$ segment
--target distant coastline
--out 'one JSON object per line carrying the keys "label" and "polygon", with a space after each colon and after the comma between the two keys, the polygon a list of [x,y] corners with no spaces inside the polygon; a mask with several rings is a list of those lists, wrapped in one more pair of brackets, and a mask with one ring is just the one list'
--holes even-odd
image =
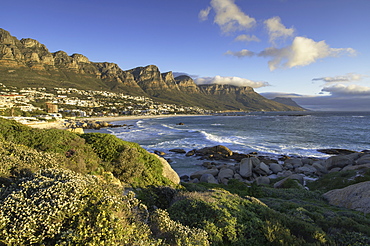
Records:
{"label": "distant coastline", "polygon": [[[87,120],[88,121],[102,121],[110,123],[111,122],[123,121],[132,120],[138,120],[145,119],[160,118],[181,117],[203,116],[206,116],[202,114],[193,115],[195,114],[170,114],[168,115],[144,115],[122,116],[114,116],[98,117],[94,117],[76,118],[76,120],[83,121]],[[67,119],[62,119],[52,122],[32,123],[24,124],[26,125],[34,128],[43,129],[67,129],[64,124]]]}

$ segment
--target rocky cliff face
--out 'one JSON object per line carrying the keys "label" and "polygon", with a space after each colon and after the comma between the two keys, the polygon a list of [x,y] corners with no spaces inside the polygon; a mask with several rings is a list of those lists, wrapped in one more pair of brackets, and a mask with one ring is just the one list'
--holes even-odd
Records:
{"label": "rocky cliff face", "polygon": [[240,95],[245,94],[252,93],[254,92],[253,88],[249,87],[240,87],[231,85],[227,85],[221,84],[223,85],[217,84],[207,84],[205,85],[199,85],[200,90],[203,94],[210,95],[228,95],[226,94]]}
{"label": "rocky cliff face", "polygon": [[81,54],[74,54],[70,56],[65,51],[59,51],[52,53],[42,44],[36,40],[28,38],[19,40],[4,29],[0,29],[0,82],[6,84],[22,87],[31,86],[56,87],[74,87],[89,90],[104,90],[143,96],[153,97],[157,100],[167,102],[218,110],[299,110],[299,108],[287,106],[266,99],[258,94],[250,87],[240,87],[228,85],[196,85],[191,77],[185,75],[174,78],[172,72],[161,73],[157,66],[151,65],[123,71],[117,64],[105,62],[92,62],[85,56]]}
{"label": "rocky cliff face", "polygon": [[175,78],[175,80],[180,90],[187,93],[199,93],[200,91],[199,87],[197,86],[192,78],[186,75],[182,75]]}

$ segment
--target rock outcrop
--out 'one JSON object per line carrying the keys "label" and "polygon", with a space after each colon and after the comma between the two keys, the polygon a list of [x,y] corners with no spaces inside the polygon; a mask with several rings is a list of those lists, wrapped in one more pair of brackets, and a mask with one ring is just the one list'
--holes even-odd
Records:
{"label": "rock outcrop", "polygon": [[173,183],[178,184],[180,183],[180,178],[177,173],[173,170],[169,163],[162,157],[159,156],[155,154],[153,154],[155,157],[159,159],[162,164],[163,172],[162,170],[162,175],[172,181]]}
{"label": "rock outcrop", "polygon": [[366,213],[370,213],[370,181],[366,181],[368,182],[364,182],[348,186],[342,189],[338,189],[332,190],[322,195],[327,199],[330,204],[333,205],[347,208],[352,209]]}

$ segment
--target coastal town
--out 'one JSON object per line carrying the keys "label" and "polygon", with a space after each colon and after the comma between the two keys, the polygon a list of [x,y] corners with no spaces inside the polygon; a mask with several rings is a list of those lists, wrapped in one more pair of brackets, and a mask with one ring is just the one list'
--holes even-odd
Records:
{"label": "coastal town", "polygon": [[140,116],[166,115],[187,114],[210,114],[214,111],[204,109],[194,106],[185,106],[156,102],[150,98],[142,96],[135,96],[119,93],[104,91],[82,90],[74,88],[56,88],[48,89],[43,87],[27,88],[19,88],[12,86],[7,86],[0,83],[0,117],[11,118],[22,123],[33,123],[66,119],[97,117],[104,117],[127,116],[133,115]]}

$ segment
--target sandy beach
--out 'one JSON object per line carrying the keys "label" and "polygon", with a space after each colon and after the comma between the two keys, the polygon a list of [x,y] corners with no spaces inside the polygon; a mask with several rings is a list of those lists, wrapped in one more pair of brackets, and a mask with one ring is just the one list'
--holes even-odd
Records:
{"label": "sandy beach", "polygon": [[178,114],[174,115],[142,115],[124,116],[118,116],[98,117],[80,118],[77,119],[82,120],[87,120],[100,121],[113,122],[117,121],[134,120],[147,119],[152,118],[156,118],[175,117],[194,116],[204,116],[202,115],[191,115],[181,114]]}
{"label": "sandy beach", "polygon": [[[134,120],[147,119],[154,118],[175,117],[182,117],[187,116],[185,117],[194,116],[204,116],[202,115],[194,115],[179,114],[175,115],[144,115],[122,116],[117,116],[99,117],[95,117],[77,118],[74,120],[85,121],[85,120],[92,121],[104,121],[109,123],[112,122],[130,120]],[[33,123],[27,124],[25,125],[27,125],[34,128],[43,129],[67,129],[64,125],[66,119],[61,119],[54,122]]]}

